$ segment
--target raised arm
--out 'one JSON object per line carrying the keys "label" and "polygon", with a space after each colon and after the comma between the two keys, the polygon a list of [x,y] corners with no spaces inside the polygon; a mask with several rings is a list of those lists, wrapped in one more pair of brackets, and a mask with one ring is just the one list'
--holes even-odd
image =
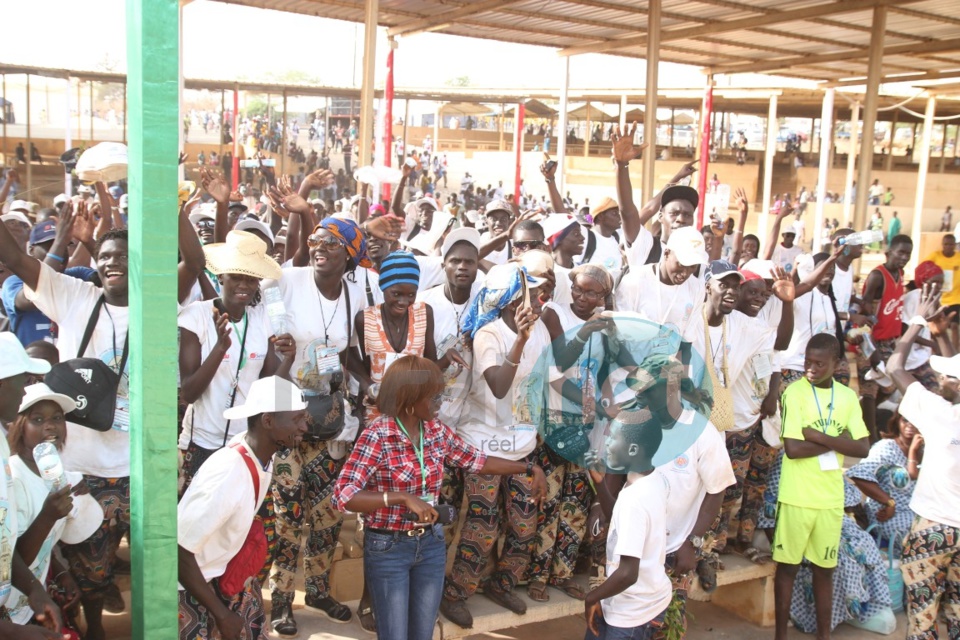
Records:
{"label": "raised arm", "polygon": [[795,296],[799,297],[808,293],[818,286],[820,281],[829,270],[835,263],[842,251],[841,247],[817,266],[811,274],[795,285]]}
{"label": "raised arm", "polygon": [[790,215],[793,209],[788,203],[783,203],[777,213],[768,235],[766,244],[764,248],[764,259],[769,260],[771,259],[778,243],[777,240],[780,234],[780,230],[783,220]]}
{"label": "raised arm", "polygon": [[198,235],[189,219],[190,212],[199,201],[199,196],[195,196],[181,207],[178,222],[178,243],[181,259],[178,265],[178,301],[182,304],[187,300],[206,264],[204,251]]}
{"label": "raised arm", "polygon": [[26,286],[32,289],[36,289],[38,284],[40,271],[40,262],[31,256],[27,255],[10,233],[5,225],[0,224],[0,261],[15,275],[21,278]]}
{"label": "raised arm", "polygon": [[217,207],[215,219],[214,242],[219,243],[225,242],[228,231],[228,209],[231,195],[230,188],[222,173],[202,165],[199,170],[202,188],[216,201]]}
{"label": "raised arm", "polygon": [[738,188],[735,194],[736,201],[739,212],[738,222],[733,235],[731,262],[735,265],[739,265],[742,253],[744,233],[749,210],[749,203],[745,192],[742,188]]}
{"label": "raised arm", "polygon": [[540,165],[540,170],[546,182],[552,207],[556,213],[563,213],[567,211],[561,195],[556,185],[555,180],[556,173],[558,169],[558,163],[550,159],[548,154],[544,153],[544,162]]}
{"label": "raised arm", "polygon": [[392,210],[395,215],[400,218],[405,218],[405,213],[403,209],[403,195],[408,181],[414,169],[404,162],[401,167],[402,175],[401,179],[395,190],[391,205]]}
{"label": "raised arm", "polygon": [[631,244],[635,241],[644,222],[641,218],[633,198],[633,191],[628,168],[629,162],[638,157],[643,146],[637,148],[633,143],[637,125],[633,123],[632,127],[623,134],[617,126],[613,134],[612,157],[615,165],[617,197],[620,209],[625,241]]}

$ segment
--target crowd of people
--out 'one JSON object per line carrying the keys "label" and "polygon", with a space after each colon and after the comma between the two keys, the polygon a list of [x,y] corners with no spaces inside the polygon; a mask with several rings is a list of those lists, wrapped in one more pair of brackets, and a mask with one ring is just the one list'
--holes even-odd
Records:
{"label": "crowd of people", "polygon": [[[744,234],[750,209],[745,191],[735,192],[736,221],[694,227],[700,195],[686,184],[697,169],[692,160],[641,207],[635,201],[628,166],[640,153],[632,132],[613,129],[613,193],[585,212],[574,210],[555,186],[556,162],[541,166],[550,205],[529,208],[491,187],[479,209],[443,206],[416,182],[417,162],[406,163],[391,202],[369,202],[369,186],[331,210],[313,196],[335,185],[336,175],[324,167],[292,179],[262,165],[263,202],[234,190],[214,166],[201,167],[199,188],[185,187],[179,214],[179,626],[184,640],[298,635],[293,599],[302,577],[307,607],[341,623],[358,616],[363,628],[389,640],[431,639],[438,614],[466,629],[473,625],[470,603],[477,592],[515,614],[526,613],[526,599],[547,602],[557,591],[583,601],[589,639],[682,637],[686,630],[685,601],[695,578],[707,592],[716,588],[724,557],[734,553],[760,564],[776,560],[776,638],[785,639],[789,620],[825,638],[839,622],[879,626],[905,601],[911,640],[935,638],[940,615],[951,638],[960,633],[960,417],[960,356],[955,356],[959,259],[953,237],[905,283],[913,240],[898,233],[886,245],[886,260],[856,289],[853,268],[864,247],[852,229],[836,229],[828,251],[809,255],[796,245],[797,227],[779,232],[792,207],[780,206],[768,239]],[[6,430],[0,500],[0,599],[7,606],[0,628],[10,638],[58,637],[82,626],[86,640],[105,638],[102,612],[122,610],[117,549],[130,531],[128,275],[126,196],[100,182],[87,193],[58,197],[52,210],[16,200],[3,215],[0,239],[6,331],[0,334],[0,415]],[[345,513],[360,514],[365,591],[356,612],[334,598],[330,572]],[[881,553],[901,563],[905,593],[889,591]],[[101,384],[78,404],[77,384]],[[843,514],[862,509],[864,530]]]}

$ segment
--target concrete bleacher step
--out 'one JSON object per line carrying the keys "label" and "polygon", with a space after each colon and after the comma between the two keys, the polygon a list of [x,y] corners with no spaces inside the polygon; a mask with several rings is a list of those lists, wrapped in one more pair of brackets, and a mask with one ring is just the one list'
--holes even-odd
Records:
{"label": "concrete bleacher step", "polygon": [[[439,616],[433,636],[434,640],[450,640],[505,630],[510,628],[582,614],[583,603],[555,589],[547,589],[551,600],[545,603],[535,602],[526,597],[526,587],[520,586],[514,592],[527,604],[527,612],[523,615],[517,615],[499,606],[479,593],[469,599],[468,606],[474,618],[474,627],[466,630]],[[303,593],[298,591],[294,604],[294,616],[298,624],[300,640],[341,640],[376,637],[363,631],[356,615],[346,624],[335,623],[321,613],[303,606]],[[344,602],[355,614],[358,604],[358,599]],[[265,593],[267,615],[270,611],[269,594]],[[267,637],[274,639],[282,638],[271,631]]]}
{"label": "concrete bleacher step", "polygon": [[761,566],[737,555],[731,554],[720,556],[725,568],[717,573],[717,589],[711,594],[704,592],[696,578],[689,594],[689,598],[696,601],[711,602],[755,624],[765,627],[774,626],[774,576],[777,565],[771,560]]}

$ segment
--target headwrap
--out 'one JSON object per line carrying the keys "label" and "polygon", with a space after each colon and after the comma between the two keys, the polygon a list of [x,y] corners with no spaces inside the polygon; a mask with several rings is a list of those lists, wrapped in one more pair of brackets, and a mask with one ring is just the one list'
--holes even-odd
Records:
{"label": "headwrap", "polygon": [[928,260],[920,263],[915,270],[915,283],[918,288],[922,288],[924,284],[932,278],[943,274],[943,270],[933,262]]}
{"label": "headwrap", "polygon": [[326,217],[313,229],[314,234],[321,229],[328,231],[342,243],[346,250],[348,258],[348,271],[352,271],[358,266],[368,268],[375,266],[367,255],[367,245],[366,240],[359,226],[351,220],[331,217]]}
{"label": "headwrap", "polygon": [[390,287],[401,284],[411,284],[418,288],[420,279],[420,268],[415,256],[411,252],[401,251],[396,251],[387,255],[382,261],[379,271],[379,286],[381,291],[385,291]]}
{"label": "headwrap", "polygon": [[609,271],[604,267],[599,265],[588,263],[573,268],[569,273],[569,278],[572,284],[578,275],[583,275],[596,280],[605,290],[607,296],[614,290],[614,283],[613,278]]}
{"label": "headwrap", "polygon": [[513,262],[501,265],[496,265],[490,269],[484,281],[485,285],[477,295],[474,301],[464,318],[462,328],[463,332],[469,334],[470,338],[474,338],[478,330],[498,318],[501,311],[511,303],[521,297],[529,286],[537,286],[539,282],[529,277],[526,269]]}

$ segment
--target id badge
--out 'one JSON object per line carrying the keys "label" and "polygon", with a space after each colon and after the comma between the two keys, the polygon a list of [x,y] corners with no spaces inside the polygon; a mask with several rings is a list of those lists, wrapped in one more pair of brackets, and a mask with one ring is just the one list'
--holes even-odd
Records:
{"label": "id badge", "polygon": [[114,421],[112,429],[124,432],[129,432],[130,426],[130,405],[129,400],[130,399],[118,396],[116,402],[116,407],[114,417]]}
{"label": "id badge", "polygon": [[448,351],[451,349],[455,349],[459,350],[460,337],[450,333],[437,347],[437,353],[441,358]]}
{"label": "id badge", "polygon": [[318,374],[322,375],[333,374],[341,372],[341,364],[337,348],[324,345],[322,346],[317,346],[315,353]]}
{"label": "id badge", "polygon": [[753,362],[756,380],[767,380],[771,377],[773,372],[769,355],[764,353],[754,356]]}
{"label": "id badge", "polygon": [[819,455],[818,458],[821,471],[832,471],[841,469],[836,452],[832,451],[828,451]]}

